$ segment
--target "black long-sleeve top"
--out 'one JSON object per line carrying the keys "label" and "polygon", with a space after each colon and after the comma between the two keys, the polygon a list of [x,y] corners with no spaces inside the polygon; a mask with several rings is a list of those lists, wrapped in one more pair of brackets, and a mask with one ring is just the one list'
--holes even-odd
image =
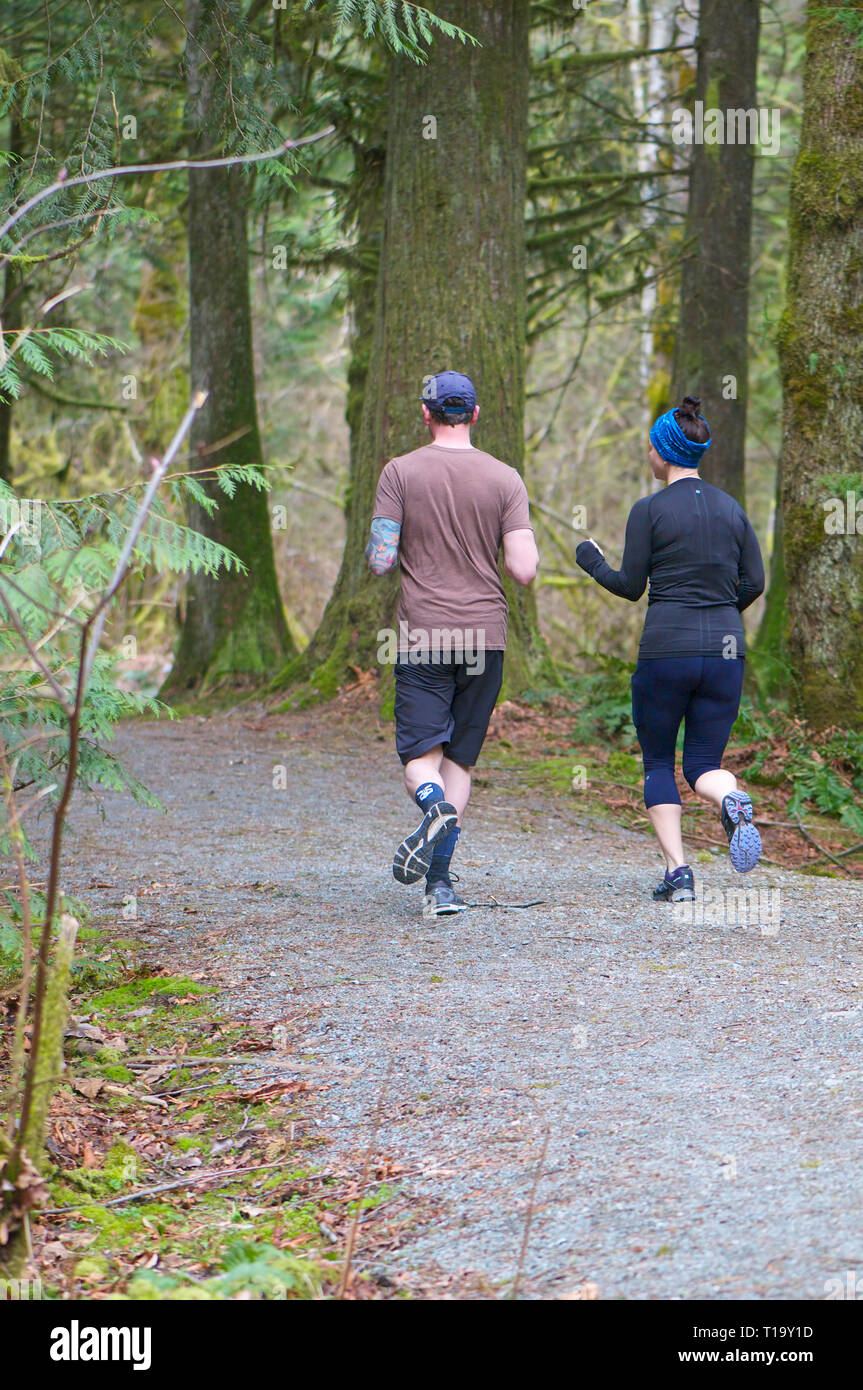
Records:
{"label": "black long-sleeve top", "polygon": [[732,496],[694,476],[678,480],[634,505],[627,521],[623,560],[619,570],[614,570],[590,541],[581,542],[576,551],[577,563],[610,592],[635,602],[641,597],[649,579],[648,609],[639,650],[641,660],[676,655],[745,655],[745,640],[740,614],[763,592],[765,580],[759,542],[744,510]]}

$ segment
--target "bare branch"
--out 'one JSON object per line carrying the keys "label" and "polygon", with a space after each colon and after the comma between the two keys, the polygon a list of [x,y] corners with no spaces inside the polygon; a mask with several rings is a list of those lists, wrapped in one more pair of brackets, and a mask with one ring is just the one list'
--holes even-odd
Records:
{"label": "bare branch", "polygon": [[67,692],[59,684],[49,666],[42,660],[23,627],[14,608],[0,585],[0,597],[9,615],[10,622],[24,645],[34,665],[47,681],[55,695],[65,715],[71,717],[72,709]]}
{"label": "bare branch", "polygon": [[[295,139],[287,139],[280,145],[267,151],[203,160],[181,160],[147,164],[116,166],[71,178],[61,175],[55,182],[34,194],[0,226],[0,238],[6,236],[12,228],[35,207],[56,193],[76,187],[85,186],[108,178],[183,170],[222,168],[259,163],[280,158],[285,153],[321,140],[334,133],[336,127],[332,125],[312,135]],[[9,259],[11,252],[0,256],[0,263]]]}
{"label": "bare branch", "polygon": [[127,535],[110,582],[86,623],[82,657],[83,687],[86,688],[104,628],[108,606],[126,574],[135,544],[140,534],[158,488],[178,451],[198,411],[207,400],[207,392],[199,391],[194,396],[163,458],[154,460],[153,472]]}

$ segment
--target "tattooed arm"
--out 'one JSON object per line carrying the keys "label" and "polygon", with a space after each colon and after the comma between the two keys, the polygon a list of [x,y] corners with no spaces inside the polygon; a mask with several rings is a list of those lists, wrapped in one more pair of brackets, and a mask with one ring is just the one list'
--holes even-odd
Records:
{"label": "tattooed arm", "polygon": [[401,524],[386,518],[376,517],[372,521],[370,538],[365,553],[369,568],[378,576],[385,574],[397,564]]}

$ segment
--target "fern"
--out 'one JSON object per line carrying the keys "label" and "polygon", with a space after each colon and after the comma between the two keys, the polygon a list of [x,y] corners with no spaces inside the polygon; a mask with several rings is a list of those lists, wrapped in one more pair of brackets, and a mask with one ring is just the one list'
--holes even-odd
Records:
{"label": "fern", "polygon": [[[329,8],[334,12],[337,32],[358,28],[367,40],[379,36],[392,52],[410,57],[413,61],[422,62],[426,55],[426,48],[436,32],[447,38],[477,46],[477,40],[458,26],[438,16],[424,7],[401,0],[330,0]],[[305,10],[315,9],[316,0],[305,0]]]}
{"label": "fern", "polygon": [[92,365],[97,356],[106,357],[112,352],[126,352],[129,348],[124,342],[111,336],[68,327],[23,329],[19,331],[4,330],[2,335],[3,351],[0,355],[0,402],[20,398],[24,383],[21,373],[22,366],[48,379],[54,378],[54,364],[52,358]]}
{"label": "fern", "polygon": [[[138,508],[143,481],[122,490],[69,499],[33,502],[19,497],[0,480],[0,536],[27,517],[27,525],[7,539],[0,576],[0,729],[18,792],[51,804],[57,801],[68,763],[69,729],[62,699],[72,699],[81,653],[81,623],[100,600],[112,577]],[[158,801],[108,747],[118,721],[135,715],[164,713],[167,707],[152,698],[120,687],[116,653],[97,652],[81,714],[77,783],[91,792],[110,790],[130,794],[143,805],[159,807]],[[132,551],[132,566],[180,575],[201,571],[214,576],[224,571],[246,569],[232,551],[175,520],[167,510],[168,500],[158,496]],[[266,471],[249,465],[220,465],[207,472],[228,498],[241,485],[269,488]],[[15,893],[0,896],[0,954],[15,955]],[[209,512],[219,505],[197,478],[179,474],[166,491],[194,496]],[[86,354],[101,350],[103,341],[90,334],[75,337],[75,349]],[[8,828],[0,827],[0,854],[10,852]],[[22,629],[39,663],[27,651],[17,629]],[[11,606],[18,627],[8,620]]]}

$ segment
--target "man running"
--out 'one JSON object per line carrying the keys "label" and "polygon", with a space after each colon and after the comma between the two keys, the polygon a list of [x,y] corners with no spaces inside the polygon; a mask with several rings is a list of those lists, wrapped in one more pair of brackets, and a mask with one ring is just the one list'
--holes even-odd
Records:
{"label": "man running", "polygon": [[504,571],[525,586],[535,578],[538,562],[525,485],[515,469],[471,445],[470,428],[480,416],[474,387],[469,378],[451,370],[425,379],[421,411],[433,441],[386,464],[380,476],[366,557],[371,571],[380,576],[400,562],[401,578],[395,682],[396,747],[404,768],[405,786],[424,814],[420,825],[404,839],[395,852],[392,872],[399,883],[412,884],[425,877],[424,916],[441,916],[463,911],[466,904],[455,892],[449,870],[471,788],[471,770],[477,761],[501,685],[507,632],[507,606],[497,561],[502,546]]}

